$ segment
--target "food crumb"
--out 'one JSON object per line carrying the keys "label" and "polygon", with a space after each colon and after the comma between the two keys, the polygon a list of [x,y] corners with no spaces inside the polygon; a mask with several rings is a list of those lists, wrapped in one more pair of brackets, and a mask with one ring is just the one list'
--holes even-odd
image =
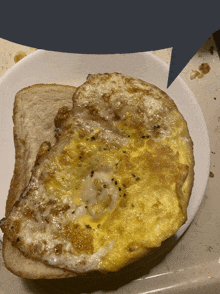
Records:
{"label": "food crumb", "polygon": [[210,70],[211,69],[208,63],[202,63],[199,67],[198,69],[204,74],[207,74]]}
{"label": "food crumb", "polygon": [[22,51],[19,51],[19,53],[18,51],[14,57],[14,62],[16,63],[22,59],[26,56],[28,55],[24,52]]}
{"label": "food crumb", "polygon": [[208,63],[202,63],[198,68],[198,70],[192,70],[190,73],[190,79],[192,80],[196,78],[199,78],[200,79],[204,77],[204,75],[208,73],[211,69],[211,68]]}
{"label": "food crumb", "polygon": [[196,78],[199,74],[200,73],[196,70],[192,70],[190,73],[190,79],[192,80]]}
{"label": "food crumb", "polygon": [[214,173],[212,172],[211,171],[209,175],[212,179],[214,177]]}

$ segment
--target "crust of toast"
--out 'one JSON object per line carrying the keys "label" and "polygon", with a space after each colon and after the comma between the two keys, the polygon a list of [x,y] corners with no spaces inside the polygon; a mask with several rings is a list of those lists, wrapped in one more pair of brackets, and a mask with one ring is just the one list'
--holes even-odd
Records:
{"label": "crust of toast", "polygon": [[[54,118],[61,107],[66,106],[70,109],[72,108],[72,97],[76,89],[75,87],[52,84],[38,84],[23,89],[16,94],[14,103],[13,118],[14,126],[15,162],[14,173],[11,182],[8,196],[6,204],[6,209],[5,216],[8,216],[14,204],[19,198],[29,181],[31,176],[31,171],[34,165],[39,148],[44,141],[48,141],[53,145],[56,141],[54,134],[55,134]],[[73,272],[48,266],[42,263],[25,257],[18,249],[14,247],[8,239],[4,235],[3,242],[3,257],[6,268],[13,273],[21,277],[31,279],[41,279],[64,278],[75,276]]]}

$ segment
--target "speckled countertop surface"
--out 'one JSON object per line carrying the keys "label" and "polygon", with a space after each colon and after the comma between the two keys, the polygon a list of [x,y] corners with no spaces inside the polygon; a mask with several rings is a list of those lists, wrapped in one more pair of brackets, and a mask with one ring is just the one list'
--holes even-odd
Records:
{"label": "speckled countertop surface", "polygon": [[[219,179],[220,173],[220,63],[214,42],[211,36],[190,61],[181,73],[182,77],[197,98],[204,115],[207,125],[210,138],[211,152],[211,160],[210,175],[205,195],[201,205],[194,220],[189,228],[176,245],[163,259],[156,262],[148,274],[127,284],[121,284],[116,293],[201,293],[220,293],[220,216],[219,212],[220,204],[220,199],[219,195],[220,187],[220,183]],[[18,294],[32,293],[36,294],[51,293],[58,293],[52,281],[42,283],[24,280],[13,275],[4,267],[2,258],[0,253],[0,294]],[[0,77],[14,64],[27,55],[35,51],[36,49],[16,44],[0,39]],[[211,70],[201,78],[190,79],[190,74],[192,70],[197,70],[202,63],[208,63],[211,68]],[[162,49],[153,53],[166,62],[170,63],[171,49]],[[86,293],[78,288],[72,291],[72,293]],[[147,285],[146,289],[146,280],[148,280]]]}

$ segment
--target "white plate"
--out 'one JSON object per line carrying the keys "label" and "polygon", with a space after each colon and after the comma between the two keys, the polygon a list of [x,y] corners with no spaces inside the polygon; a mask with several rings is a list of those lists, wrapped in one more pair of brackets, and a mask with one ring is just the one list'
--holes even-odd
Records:
{"label": "white plate", "polygon": [[[210,158],[210,151],[208,133],[204,118],[198,103],[195,97],[182,79],[179,76],[167,90],[166,88],[169,69],[168,65],[151,53],[122,54],[110,55],[86,55],[61,53],[39,50],[24,58],[7,71],[0,80],[0,185],[1,189],[0,204],[0,219],[4,217],[5,207],[6,200],[14,167],[14,159],[13,124],[12,119],[13,105],[15,94],[21,89],[27,86],[38,83],[57,83],[78,86],[84,82],[88,74],[110,72],[120,72],[138,78],[140,78],[157,86],[166,92],[174,101],[188,123],[188,127],[194,144],[195,168],[195,181],[188,209],[188,221],[179,230],[175,235],[178,239],[191,223],[198,209],[204,194],[209,174]],[[2,234],[0,231],[0,239],[2,239]]]}

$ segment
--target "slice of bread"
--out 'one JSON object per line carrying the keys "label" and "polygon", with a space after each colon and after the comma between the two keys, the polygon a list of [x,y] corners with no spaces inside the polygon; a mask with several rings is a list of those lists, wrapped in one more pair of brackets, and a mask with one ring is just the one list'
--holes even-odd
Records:
{"label": "slice of bread", "polygon": [[[38,84],[23,89],[16,94],[14,105],[14,111],[13,115],[14,129],[15,157],[15,165],[13,177],[11,183],[6,205],[6,217],[8,216],[14,204],[19,198],[29,181],[31,176],[31,172],[40,146],[44,141],[49,141],[52,145],[56,142],[54,129],[55,131],[54,119],[58,111],[61,107],[66,106],[70,109],[72,108],[72,97],[76,89],[75,87],[52,84]],[[31,279],[52,278],[62,278],[76,275],[73,272],[48,266],[25,257],[17,248],[12,246],[10,241],[4,235],[3,242],[3,255],[6,268],[13,273],[22,277]]]}

